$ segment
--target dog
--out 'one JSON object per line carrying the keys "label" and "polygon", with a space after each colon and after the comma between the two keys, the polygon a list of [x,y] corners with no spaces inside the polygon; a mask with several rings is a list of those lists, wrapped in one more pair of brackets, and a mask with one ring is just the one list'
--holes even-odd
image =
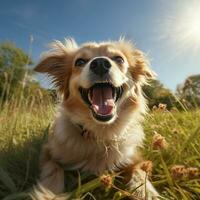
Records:
{"label": "dog", "polygon": [[155,74],[149,67],[149,62],[144,53],[137,49],[131,42],[121,37],[118,41],[97,42],[89,42],[82,45],[78,46],[74,39],[66,39],[64,43],[55,40],[50,46],[50,51],[46,53],[42,59],[35,68],[35,71],[48,74],[62,98],[55,121],[52,128],[52,132],[49,136],[48,141],[43,147],[40,164],[41,168],[40,180],[37,188],[32,195],[33,199],[42,200],[52,199],[64,191],[64,170],[62,166],[69,169],[88,171],[96,175],[100,175],[106,170],[110,172],[124,170],[129,172],[129,179],[127,186],[131,189],[137,188],[136,191],[139,199],[158,199],[158,194],[148,179],[146,181],[146,174],[137,165],[137,149],[142,146],[144,135],[141,123],[147,110],[147,104],[142,91],[142,86],[147,83],[148,79],[154,78]]}

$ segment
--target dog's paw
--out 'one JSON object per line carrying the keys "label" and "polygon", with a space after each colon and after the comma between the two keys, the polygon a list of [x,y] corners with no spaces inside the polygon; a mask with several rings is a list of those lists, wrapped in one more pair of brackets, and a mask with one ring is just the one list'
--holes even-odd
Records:
{"label": "dog's paw", "polygon": [[160,195],[158,193],[153,186],[149,180],[146,180],[145,193],[145,198],[143,199],[148,200],[159,200]]}
{"label": "dog's paw", "polygon": [[138,170],[136,171],[135,171],[128,185],[133,196],[133,198],[131,199],[138,200],[158,200],[161,198],[159,198],[160,196],[149,180],[146,178],[146,174],[142,170]]}
{"label": "dog's paw", "polygon": [[69,196],[70,195],[65,194],[57,195],[52,192],[48,189],[44,187],[40,184],[37,184],[39,185],[35,186],[33,190],[30,194],[31,199],[34,200],[67,200]]}
{"label": "dog's paw", "polygon": [[134,188],[133,192],[132,190],[133,199],[136,200],[159,200],[159,196],[160,197],[158,193],[154,188],[150,182],[148,180],[146,183],[146,187],[145,184],[137,187],[136,189]]}

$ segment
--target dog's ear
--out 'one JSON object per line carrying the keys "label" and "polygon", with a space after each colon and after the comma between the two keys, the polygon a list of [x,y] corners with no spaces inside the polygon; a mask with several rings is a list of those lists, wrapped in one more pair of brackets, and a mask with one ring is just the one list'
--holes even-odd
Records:
{"label": "dog's ear", "polygon": [[43,73],[47,73],[51,78],[53,84],[57,87],[58,91],[62,93],[64,92],[66,93],[68,89],[68,82],[71,74],[73,58],[74,53],[77,49],[78,48],[74,40],[73,39],[69,39],[65,41],[65,44],[61,43],[60,41],[56,41],[50,44],[50,51],[46,53],[44,55],[42,60],[38,63],[34,69],[37,72]]}
{"label": "dog's ear", "polygon": [[147,83],[148,79],[155,79],[156,75],[156,74],[150,67],[150,63],[146,55],[142,52],[138,50],[134,50],[133,53],[134,62],[133,66],[130,67],[130,71],[132,76],[134,80],[139,81],[143,84]]}

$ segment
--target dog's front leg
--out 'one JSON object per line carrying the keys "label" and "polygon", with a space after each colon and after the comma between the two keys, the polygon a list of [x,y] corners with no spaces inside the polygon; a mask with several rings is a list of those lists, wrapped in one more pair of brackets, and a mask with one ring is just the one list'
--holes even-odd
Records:
{"label": "dog's front leg", "polygon": [[49,149],[47,145],[43,147],[43,148],[41,160],[41,166],[40,183],[41,185],[56,194],[62,193],[64,190],[64,171],[62,167],[54,160]]}
{"label": "dog's front leg", "polygon": [[125,177],[125,181],[127,184],[133,196],[132,196],[134,200],[158,200],[160,196],[151,183],[148,179],[147,177],[147,173],[143,170],[141,169],[141,165],[139,164],[135,165],[131,165],[127,167],[123,170],[123,176]]}
{"label": "dog's front leg", "polygon": [[131,191],[133,191],[133,196],[136,196],[136,199],[149,200],[157,200],[159,196],[159,195],[151,183],[147,178],[146,174],[143,170],[139,169],[136,169],[133,173],[129,182],[128,185]]}

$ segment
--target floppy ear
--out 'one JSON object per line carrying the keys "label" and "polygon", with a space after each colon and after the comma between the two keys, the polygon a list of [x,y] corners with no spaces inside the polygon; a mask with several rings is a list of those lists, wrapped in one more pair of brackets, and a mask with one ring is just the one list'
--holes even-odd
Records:
{"label": "floppy ear", "polygon": [[143,84],[147,83],[148,79],[155,79],[156,75],[157,74],[150,69],[150,65],[149,61],[145,55],[140,51],[139,50],[135,50],[133,53],[134,61],[135,59],[134,66],[131,66],[130,70],[131,74],[134,79],[134,80],[139,81]]}
{"label": "floppy ear", "polygon": [[43,73],[47,73],[48,75],[51,79],[51,81],[58,90],[60,93],[64,92],[67,87],[67,84],[68,80],[66,79],[69,79],[71,74],[71,66],[67,66],[67,55],[54,55],[48,54],[50,55],[46,55],[45,58],[42,59],[35,68],[34,70],[37,72]]}
{"label": "floppy ear", "polygon": [[64,44],[58,41],[56,41],[50,44],[50,51],[45,54],[43,58],[37,65],[34,70],[37,72],[43,73],[47,73],[51,78],[52,83],[57,87],[58,91],[62,93],[64,93],[68,95],[68,85],[69,79],[71,75],[72,66],[73,54],[77,47],[76,43],[72,39],[70,40],[66,40]]}

